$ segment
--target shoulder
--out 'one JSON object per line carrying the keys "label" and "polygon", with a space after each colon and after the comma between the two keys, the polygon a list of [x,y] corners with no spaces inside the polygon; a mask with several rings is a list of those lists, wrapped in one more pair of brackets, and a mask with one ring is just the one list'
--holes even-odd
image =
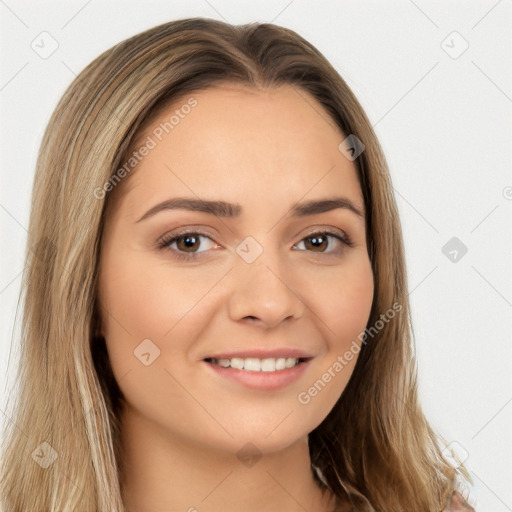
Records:
{"label": "shoulder", "polygon": [[467,503],[464,498],[459,492],[454,490],[449,496],[447,500],[446,506],[443,512],[476,512],[474,508]]}

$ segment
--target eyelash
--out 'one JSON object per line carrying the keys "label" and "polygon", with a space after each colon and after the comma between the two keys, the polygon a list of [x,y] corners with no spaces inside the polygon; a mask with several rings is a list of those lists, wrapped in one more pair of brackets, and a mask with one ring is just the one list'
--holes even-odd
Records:
{"label": "eyelash", "polygon": [[[178,233],[172,233],[164,236],[157,240],[156,245],[159,250],[168,250],[173,252],[173,258],[174,257],[180,260],[186,260],[197,259],[198,255],[205,251],[193,253],[186,253],[172,249],[169,246],[180,238],[185,235],[198,235],[206,237],[213,241],[209,235],[199,230],[185,230]],[[346,234],[341,234],[337,232],[326,230],[319,230],[311,233],[301,239],[299,243],[317,236],[329,236],[336,239],[346,246],[352,248],[354,244],[351,238]],[[329,254],[331,253],[322,252],[316,253],[313,251],[309,251],[315,254]]]}

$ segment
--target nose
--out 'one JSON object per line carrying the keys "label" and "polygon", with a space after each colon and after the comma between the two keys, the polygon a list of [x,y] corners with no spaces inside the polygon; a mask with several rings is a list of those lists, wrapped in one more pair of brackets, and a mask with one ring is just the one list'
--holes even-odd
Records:
{"label": "nose", "polygon": [[304,302],[300,299],[300,290],[296,290],[290,272],[283,273],[275,258],[266,257],[269,251],[264,251],[262,255],[255,261],[249,264],[241,260],[236,263],[240,266],[232,277],[234,281],[233,290],[229,298],[228,307],[230,318],[234,321],[249,321],[268,329],[275,327],[286,320],[298,319],[302,316],[305,308]]}

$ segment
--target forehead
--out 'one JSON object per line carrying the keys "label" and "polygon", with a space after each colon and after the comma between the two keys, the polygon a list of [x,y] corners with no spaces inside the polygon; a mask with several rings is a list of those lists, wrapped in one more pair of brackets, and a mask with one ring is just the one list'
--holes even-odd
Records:
{"label": "forehead", "polygon": [[151,148],[137,163],[130,180],[131,201],[146,201],[163,195],[195,195],[202,198],[221,198],[238,203],[264,201],[290,202],[339,192],[357,202],[363,210],[362,198],[355,165],[340,152],[338,146],[345,137],[321,104],[306,91],[290,85],[264,90],[236,84],[224,84],[181,97],[153,115],[138,136],[134,151],[146,146]]}

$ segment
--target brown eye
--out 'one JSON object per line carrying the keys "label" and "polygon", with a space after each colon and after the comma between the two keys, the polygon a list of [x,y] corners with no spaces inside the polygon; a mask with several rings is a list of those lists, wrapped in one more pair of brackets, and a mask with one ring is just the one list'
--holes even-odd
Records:
{"label": "brown eye", "polygon": [[317,251],[324,252],[328,245],[327,235],[322,234],[318,234],[305,238],[306,242],[305,244],[306,248],[311,247],[313,251],[319,252]]}
{"label": "brown eye", "polygon": [[176,244],[178,249],[187,252],[195,252],[195,249],[198,249],[200,244],[199,236],[188,234],[184,235],[181,235],[175,238]]}
{"label": "brown eye", "polygon": [[203,252],[207,252],[209,248],[219,247],[212,239],[210,236],[196,231],[188,231],[179,233],[167,235],[157,242],[158,249],[170,251],[172,255],[180,259],[197,258],[201,256]]}
{"label": "brown eye", "polygon": [[[343,248],[341,247],[336,248],[336,245],[340,246],[353,247],[353,244],[347,235],[342,235],[338,233],[330,232],[316,232],[318,233],[313,233],[301,240],[295,247],[297,247],[302,244],[304,245],[304,249],[299,247],[300,250],[304,250],[320,254],[328,254],[335,253],[338,248],[338,252]],[[327,248],[334,245],[330,250]]]}

